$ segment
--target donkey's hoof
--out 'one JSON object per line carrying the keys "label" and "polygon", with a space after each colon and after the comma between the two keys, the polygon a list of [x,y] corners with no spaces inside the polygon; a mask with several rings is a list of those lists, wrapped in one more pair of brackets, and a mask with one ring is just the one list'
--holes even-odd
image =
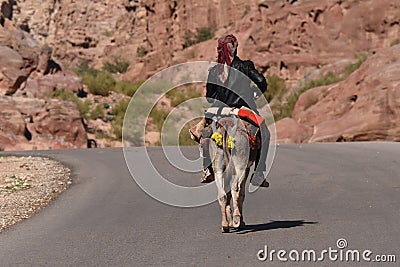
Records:
{"label": "donkey's hoof", "polygon": [[240,227],[241,223],[241,216],[239,215],[234,215],[233,218],[233,227],[238,228]]}
{"label": "donkey's hoof", "polygon": [[229,233],[229,226],[222,226],[221,231],[223,233]]}
{"label": "donkey's hoof", "polygon": [[239,230],[243,230],[244,229],[246,225],[244,221],[242,221],[237,229]]}

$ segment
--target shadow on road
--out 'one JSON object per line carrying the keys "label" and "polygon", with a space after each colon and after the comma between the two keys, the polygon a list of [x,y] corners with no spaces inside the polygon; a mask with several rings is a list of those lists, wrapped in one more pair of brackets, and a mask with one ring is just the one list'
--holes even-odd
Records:
{"label": "shadow on road", "polygon": [[247,225],[242,229],[235,232],[238,234],[245,234],[255,232],[271,230],[275,229],[288,228],[292,228],[302,226],[309,224],[316,224],[319,222],[309,222],[302,220],[296,220],[292,221],[272,221],[267,223],[259,224]]}

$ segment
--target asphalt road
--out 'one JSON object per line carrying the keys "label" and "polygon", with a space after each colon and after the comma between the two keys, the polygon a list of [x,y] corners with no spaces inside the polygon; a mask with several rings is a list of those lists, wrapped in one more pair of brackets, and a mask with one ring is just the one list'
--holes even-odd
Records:
{"label": "asphalt road", "polygon": [[[331,249],[332,261],[327,253],[323,254],[325,260],[312,264],[317,266],[398,266],[400,259],[400,143],[342,143],[338,144],[279,145],[270,176],[271,188],[259,190],[246,196],[244,211],[247,225],[244,230],[227,234],[220,234],[220,214],[218,202],[196,208],[177,208],[160,203],[144,193],[133,180],[125,164],[122,149],[101,149],[27,152],[23,154],[48,156],[63,162],[73,170],[73,185],[47,207],[29,219],[17,224],[0,234],[0,266],[220,266],[286,266],[292,264],[298,250],[300,260],[304,250],[314,250],[319,258],[322,251]],[[174,178],[177,183],[197,185],[201,176],[182,173],[166,163],[160,149],[152,149],[150,155],[160,170]],[[366,255],[372,260],[378,255],[395,255],[398,263],[386,263],[380,265],[376,262],[345,262],[338,259],[334,262],[335,255],[345,254],[349,250],[358,250],[361,256],[366,249],[372,252]],[[280,258],[287,258],[288,262],[279,261],[276,253],[263,262],[257,259],[257,253],[268,246],[268,256],[274,249],[288,252]],[[341,238],[347,239],[347,247],[339,251],[336,241]],[[187,148],[185,153],[194,157],[198,154],[197,148]],[[300,261],[294,266],[309,266],[310,262]]]}

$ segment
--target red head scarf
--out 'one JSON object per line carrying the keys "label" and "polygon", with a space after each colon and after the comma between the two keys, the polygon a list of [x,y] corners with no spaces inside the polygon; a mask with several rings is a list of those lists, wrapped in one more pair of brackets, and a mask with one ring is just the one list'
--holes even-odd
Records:
{"label": "red head scarf", "polygon": [[232,62],[232,58],[233,58],[238,45],[238,43],[237,39],[234,35],[230,34],[224,37],[223,37],[218,40],[218,45],[217,49],[218,53],[218,63],[222,65],[219,66],[219,74],[223,73],[223,64],[227,64],[229,66],[231,66]]}

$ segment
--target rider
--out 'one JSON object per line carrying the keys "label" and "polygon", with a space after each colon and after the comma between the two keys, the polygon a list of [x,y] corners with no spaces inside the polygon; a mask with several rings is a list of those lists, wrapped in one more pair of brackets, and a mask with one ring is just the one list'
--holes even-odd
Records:
{"label": "rider", "polygon": [[[248,60],[241,60],[237,55],[238,42],[236,37],[231,34],[218,39],[218,64],[210,69],[206,86],[206,93],[207,101],[213,104],[213,106],[224,106],[240,108],[246,107],[251,109],[258,114],[257,108],[254,99],[267,90],[267,83],[265,77],[256,70],[252,61]],[[270,136],[264,121],[260,126],[262,143],[260,152],[257,156],[255,170],[250,181],[254,186],[268,187],[269,183],[265,180],[264,173],[266,170],[266,160]],[[214,181],[214,174],[212,169],[210,157],[207,145],[203,143],[203,165],[204,171],[201,183],[208,183]],[[200,132],[204,125],[204,120],[191,129],[191,133],[197,137],[201,136]],[[257,86],[259,90],[254,90],[251,85],[249,79],[244,79],[236,72],[239,71],[248,77]],[[230,67],[236,69],[231,72],[229,71]]]}

